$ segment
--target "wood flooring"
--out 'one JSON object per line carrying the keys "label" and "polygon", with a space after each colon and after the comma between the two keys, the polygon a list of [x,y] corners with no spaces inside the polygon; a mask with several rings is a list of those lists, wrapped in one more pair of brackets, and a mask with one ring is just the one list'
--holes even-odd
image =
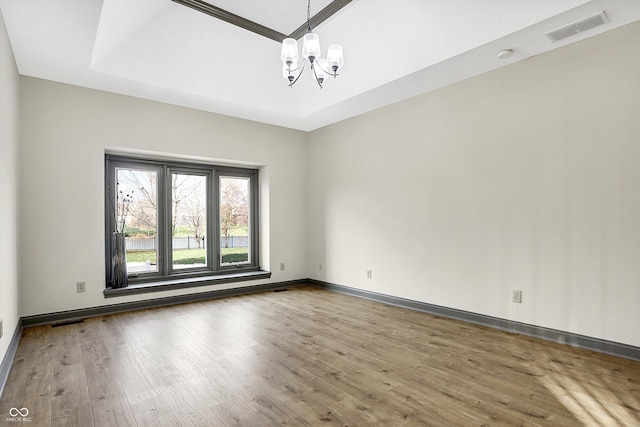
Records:
{"label": "wood flooring", "polygon": [[[312,287],[297,287],[284,292],[268,292],[85,319],[82,323],[58,327],[42,326],[25,329],[0,404],[0,425],[29,426],[308,426],[507,426],[640,425],[640,363],[383,304]],[[28,408],[30,423],[10,419],[11,408]]]}

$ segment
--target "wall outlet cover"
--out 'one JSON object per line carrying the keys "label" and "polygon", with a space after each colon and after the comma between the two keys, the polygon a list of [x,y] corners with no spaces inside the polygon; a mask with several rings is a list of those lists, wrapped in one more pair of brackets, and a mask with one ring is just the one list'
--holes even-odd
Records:
{"label": "wall outlet cover", "polygon": [[522,303],[522,291],[520,290],[514,290],[512,293],[512,301],[515,303]]}

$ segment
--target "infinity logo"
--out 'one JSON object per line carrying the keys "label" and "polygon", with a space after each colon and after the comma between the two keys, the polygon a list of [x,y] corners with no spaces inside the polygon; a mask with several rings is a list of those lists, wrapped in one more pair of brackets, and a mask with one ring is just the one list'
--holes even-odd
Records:
{"label": "infinity logo", "polygon": [[9,415],[12,417],[16,417],[18,416],[25,417],[29,414],[29,410],[26,408],[16,409],[18,408],[11,408],[9,412]]}

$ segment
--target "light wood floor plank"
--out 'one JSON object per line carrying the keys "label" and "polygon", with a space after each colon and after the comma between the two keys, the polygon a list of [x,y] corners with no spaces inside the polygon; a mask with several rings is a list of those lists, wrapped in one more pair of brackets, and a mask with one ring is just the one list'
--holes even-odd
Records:
{"label": "light wood floor plank", "polygon": [[157,394],[149,395],[143,399],[139,399],[134,402],[130,402],[130,406],[134,417],[138,426],[153,426],[166,427],[179,426],[181,425],[175,415],[171,410],[159,391]]}
{"label": "light wood floor plank", "polygon": [[240,398],[235,398],[227,401],[223,404],[214,405],[211,409],[221,421],[222,425],[228,427],[250,427],[262,425],[265,425],[266,420],[248,407]]}
{"label": "light wood floor plank", "polygon": [[92,416],[90,402],[78,406],[64,409],[57,413],[55,418],[52,421],[52,426],[57,427],[70,427],[83,426],[90,427],[94,425]]}
{"label": "light wood floor plank", "polygon": [[298,287],[285,292],[269,292],[91,318],[81,323],[57,327],[43,326],[25,329],[0,404],[0,423],[12,408],[28,408],[34,426],[261,426],[280,425],[303,426],[421,426],[524,425],[529,426],[640,425],[640,363],[391,306],[311,287]]}
{"label": "light wood floor plank", "polygon": [[222,423],[217,416],[200,396],[192,387],[186,380],[184,383],[176,383],[170,386],[163,386],[159,388],[162,396],[177,419],[182,426],[191,426],[196,427],[212,425],[221,425]]}

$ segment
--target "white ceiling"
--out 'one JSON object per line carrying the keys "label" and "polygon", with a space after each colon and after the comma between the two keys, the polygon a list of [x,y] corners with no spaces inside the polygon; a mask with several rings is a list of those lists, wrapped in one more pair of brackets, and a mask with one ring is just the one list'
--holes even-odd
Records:
{"label": "white ceiling", "polygon": [[[339,77],[326,82],[321,91],[309,75],[303,75],[292,89],[282,76],[279,43],[168,0],[0,0],[0,6],[9,34],[19,72],[24,75],[128,95],[308,131],[429,91],[618,27],[640,19],[640,0],[355,0],[313,30],[319,34],[322,48],[334,43],[344,45],[345,65]],[[288,34],[306,21],[306,0],[207,0],[212,4],[283,33]],[[609,23],[556,43],[550,42],[544,33],[603,11],[607,13]],[[312,15],[323,9],[331,0],[312,0]],[[496,53],[505,48],[514,49],[514,55],[506,60],[497,60]]]}

